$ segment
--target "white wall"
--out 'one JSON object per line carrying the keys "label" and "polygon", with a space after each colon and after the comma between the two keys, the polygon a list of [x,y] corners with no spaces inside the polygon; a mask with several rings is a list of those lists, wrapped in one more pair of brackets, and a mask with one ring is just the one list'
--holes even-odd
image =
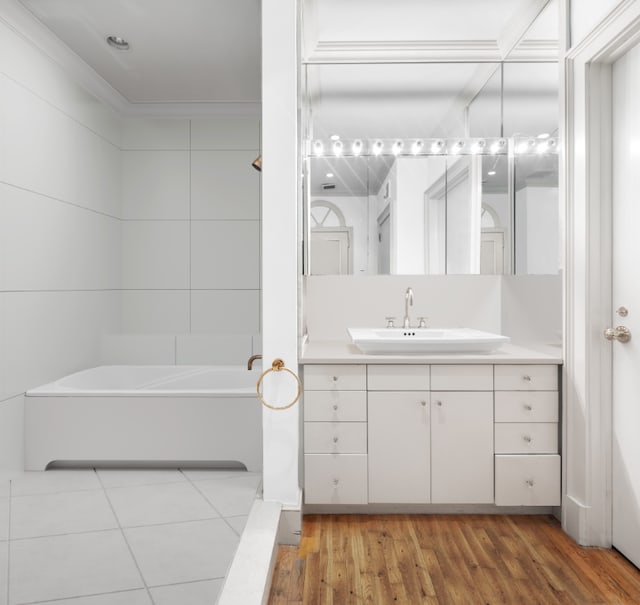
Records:
{"label": "white wall", "polygon": [[618,5],[621,4],[620,0],[568,0],[571,6],[570,15],[570,43],[571,47],[576,47],[595,26],[609,13]]}
{"label": "white wall", "polygon": [[23,468],[23,392],[32,387],[99,362],[101,334],[119,329],[120,247],[120,122],[115,114],[75,84],[55,63],[0,19],[0,471]]}
{"label": "white wall", "polygon": [[[259,173],[250,165],[259,152],[259,118],[227,117],[190,119],[128,119],[124,120],[122,154],[123,247],[122,264],[122,333],[129,335],[165,335],[168,343],[176,334],[178,353],[184,344],[192,350],[196,340],[205,355],[201,358],[178,356],[164,362],[173,363],[224,361],[228,363],[245,360],[251,353],[251,335],[260,332],[260,216]],[[219,340],[217,335],[239,334],[247,346],[235,354],[223,351],[225,339]],[[136,343],[156,341],[137,338]],[[147,353],[154,354],[153,344]]]}

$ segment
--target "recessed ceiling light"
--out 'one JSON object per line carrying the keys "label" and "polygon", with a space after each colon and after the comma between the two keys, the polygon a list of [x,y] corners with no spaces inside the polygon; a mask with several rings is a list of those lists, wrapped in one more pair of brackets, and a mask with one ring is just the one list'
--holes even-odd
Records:
{"label": "recessed ceiling light", "polygon": [[118,50],[129,50],[130,46],[127,40],[121,37],[117,36],[108,36],[106,39],[107,43],[112,47]]}
{"label": "recessed ceiling light", "polygon": [[536,136],[538,137],[536,138],[541,139],[546,139],[550,137],[550,134],[548,133],[542,133]]}
{"label": "recessed ceiling light", "polygon": [[336,141],[340,139],[340,135],[334,134],[330,136],[330,138],[332,141]]}
{"label": "recessed ceiling light", "polygon": [[490,176],[494,176],[496,173],[496,171],[494,170],[490,171],[489,170],[487,174]]}
{"label": "recessed ceiling light", "polygon": [[327,178],[332,178],[334,177],[334,173],[330,172],[329,172],[325,174]]}

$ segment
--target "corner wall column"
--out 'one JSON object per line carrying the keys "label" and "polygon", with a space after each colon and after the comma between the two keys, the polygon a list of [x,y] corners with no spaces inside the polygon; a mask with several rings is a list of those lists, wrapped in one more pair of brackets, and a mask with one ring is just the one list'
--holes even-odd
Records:
{"label": "corner wall column", "polygon": [[[297,88],[298,68],[296,31],[297,27],[297,0],[262,0],[262,249],[262,308],[263,368],[269,368],[274,358],[282,358],[288,368],[298,373],[298,248],[297,244],[298,186]],[[263,474],[264,500],[278,502],[289,508],[299,508],[299,403],[285,411],[263,410]],[[264,379],[263,392],[266,401],[279,405],[292,401],[298,391],[292,376],[283,372],[270,374]]]}

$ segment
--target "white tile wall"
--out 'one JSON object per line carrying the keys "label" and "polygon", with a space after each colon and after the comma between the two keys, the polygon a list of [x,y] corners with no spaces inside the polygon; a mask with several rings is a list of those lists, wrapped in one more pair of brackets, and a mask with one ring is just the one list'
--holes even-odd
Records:
{"label": "white tile wall", "polygon": [[180,362],[176,362],[176,348],[175,337],[171,334],[109,334],[102,337],[101,358],[101,363],[109,365],[173,365]]}
{"label": "white tile wall", "polygon": [[122,140],[122,149],[127,150],[190,150],[190,121],[185,119],[126,118],[122,120],[123,125]]}
{"label": "white tile wall", "polygon": [[259,219],[260,210],[259,197],[260,174],[250,165],[256,157],[257,151],[212,150],[212,151],[193,151],[191,155],[191,216],[193,220],[202,219]]}
{"label": "white tile wall", "polygon": [[260,332],[260,290],[194,290],[191,297],[192,333],[205,332],[221,334],[252,334]]}
{"label": "white tile wall", "polygon": [[140,334],[171,334],[188,332],[190,328],[190,290],[131,290],[122,292],[122,329],[123,333]]}
{"label": "white tile wall", "polygon": [[120,285],[120,241],[121,225],[118,219],[12,186],[0,184],[0,238],[2,254],[0,258],[0,290],[118,289]]}
{"label": "white tile wall", "polygon": [[124,289],[189,289],[189,221],[124,221],[122,225],[122,284]]}
{"label": "white tile wall", "polygon": [[234,150],[232,149],[258,150],[260,146],[259,136],[260,126],[258,118],[242,117],[218,117],[214,118],[191,119],[191,146],[193,150],[211,149]]}
{"label": "white tile wall", "polygon": [[122,151],[122,201],[123,207],[122,218],[127,219],[189,219],[189,151],[176,150],[158,151]]}
{"label": "white tile wall", "polygon": [[24,465],[24,396],[19,395],[10,399],[0,402],[0,469],[22,469]]}
{"label": "white tile wall", "polygon": [[237,364],[246,364],[252,348],[252,338],[250,334],[227,335],[199,334],[185,334],[176,336],[176,363],[180,365],[214,365]]}
{"label": "white tile wall", "polygon": [[258,221],[193,221],[191,231],[191,284],[193,289],[257,289],[260,285],[260,245],[259,235],[260,225]]}

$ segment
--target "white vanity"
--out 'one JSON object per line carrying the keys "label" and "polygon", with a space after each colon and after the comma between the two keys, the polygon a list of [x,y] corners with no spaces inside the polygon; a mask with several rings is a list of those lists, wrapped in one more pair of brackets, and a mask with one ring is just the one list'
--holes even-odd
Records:
{"label": "white vanity", "polygon": [[307,344],[300,362],[304,365],[304,495],[306,505],[328,510],[349,508],[380,510],[397,505],[422,505],[424,510],[437,509],[436,505],[473,505],[484,510],[502,506],[550,507],[560,505],[559,370],[560,348],[506,345],[493,354],[469,355],[389,356],[360,354],[352,345],[321,342]]}

